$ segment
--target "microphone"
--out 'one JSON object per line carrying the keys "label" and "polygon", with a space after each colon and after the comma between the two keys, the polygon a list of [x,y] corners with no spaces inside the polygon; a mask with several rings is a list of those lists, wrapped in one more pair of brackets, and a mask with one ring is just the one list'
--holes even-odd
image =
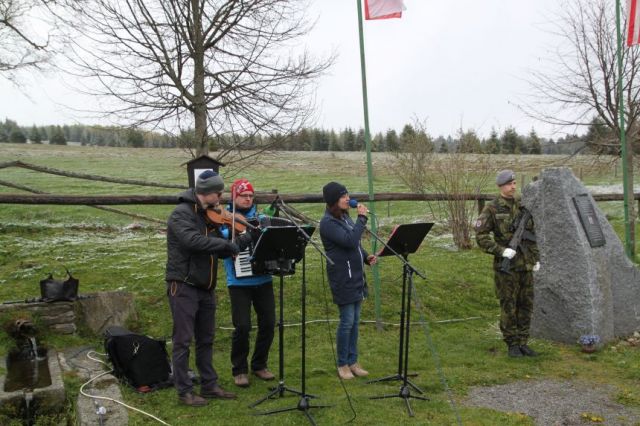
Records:
{"label": "microphone", "polygon": [[[358,202],[357,200],[352,198],[352,199],[349,200],[349,206],[352,208],[357,208],[358,204]],[[369,214],[376,216],[375,215],[375,214],[371,212],[367,209],[366,208],[366,213]]]}

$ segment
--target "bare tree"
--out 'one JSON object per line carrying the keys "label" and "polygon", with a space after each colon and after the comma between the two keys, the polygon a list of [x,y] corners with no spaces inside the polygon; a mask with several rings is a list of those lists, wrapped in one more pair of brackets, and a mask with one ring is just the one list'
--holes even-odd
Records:
{"label": "bare tree", "polygon": [[[635,48],[628,49],[623,47],[621,54],[623,66],[623,75],[619,77],[617,65],[616,8],[615,0],[564,0],[561,7],[562,11],[555,23],[554,31],[562,42],[556,48],[549,57],[545,58],[548,62],[545,68],[532,73],[529,80],[533,95],[533,102],[524,108],[530,115],[560,127],[588,128],[595,122],[608,131],[598,131],[598,136],[590,141],[589,149],[594,152],[621,152],[620,137],[618,79],[622,77],[628,159],[626,167],[633,182],[633,154],[640,146],[640,85],[637,78],[640,68],[639,50]],[[635,217],[633,203],[629,203],[631,235],[635,247],[634,228]],[[622,22],[623,34],[627,22]],[[629,191],[633,194],[633,183]]]}
{"label": "bare tree", "polygon": [[83,18],[85,39],[76,44],[74,62],[80,66],[81,74],[91,80],[85,85],[87,91],[113,103],[101,106],[121,121],[140,126],[156,126],[174,133],[193,131],[195,154],[208,154],[210,144],[216,144],[218,151],[217,158],[229,163],[229,156],[240,155],[256,134],[288,133],[305,124],[311,116],[313,102],[310,96],[313,81],[332,63],[333,59],[315,60],[297,45],[299,38],[311,29],[304,15],[306,1],[295,0],[95,0],[85,9]]}
{"label": "bare tree", "polygon": [[67,34],[63,21],[65,12],[78,6],[81,1],[61,0],[0,0],[0,75],[16,83],[19,72],[23,70],[42,70],[51,63],[52,57],[63,48]]}
{"label": "bare tree", "polygon": [[[472,249],[473,223],[477,215],[477,196],[488,183],[493,172],[493,166],[489,155],[470,155],[455,153],[436,154],[430,137],[426,132],[424,124],[416,120],[415,131],[401,139],[401,144],[398,150],[393,152],[395,160],[392,165],[401,181],[414,192],[441,194],[451,196],[446,200],[435,202],[435,208],[429,204],[432,214],[440,221],[444,222],[452,232],[454,244],[460,249]],[[470,130],[466,133],[476,135]]]}

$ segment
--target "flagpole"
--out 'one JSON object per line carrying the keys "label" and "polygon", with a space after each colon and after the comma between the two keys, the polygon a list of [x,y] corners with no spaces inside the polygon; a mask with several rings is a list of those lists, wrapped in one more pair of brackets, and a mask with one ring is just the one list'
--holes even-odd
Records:
{"label": "flagpole", "polygon": [[627,156],[628,156],[626,139],[623,94],[623,81],[622,43],[621,26],[621,9],[620,0],[616,0],[616,20],[617,42],[617,56],[618,78],[617,84],[618,96],[618,107],[620,134],[620,138],[622,157],[623,183],[625,244],[625,253],[632,261],[634,256],[634,247],[632,247],[630,218],[629,211],[629,194],[632,190],[628,174]]}
{"label": "flagpole", "polygon": [[[371,141],[369,125],[368,108],[368,100],[366,78],[366,67],[364,45],[362,4],[360,0],[356,0],[357,4],[360,54],[362,87],[364,119],[364,132],[367,162],[368,189],[369,199],[369,209],[371,213],[371,231],[375,234],[377,231],[373,182],[373,174],[371,156]],[[374,283],[374,296],[376,324],[379,330],[381,327],[381,309],[380,280],[379,275],[378,266],[376,263],[372,268]],[[372,241],[372,254],[375,254],[377,250],[377,242],[375,238]]]}

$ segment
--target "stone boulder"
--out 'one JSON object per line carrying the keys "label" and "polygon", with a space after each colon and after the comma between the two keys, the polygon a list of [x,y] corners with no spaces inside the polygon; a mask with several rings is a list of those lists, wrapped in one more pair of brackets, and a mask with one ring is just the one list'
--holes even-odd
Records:
{"label": "stone boulder", "polygon": [[[640,328],[640,273],[626,256],[621,242],[612,227],[587,190],[568,168],[543,169],[538,180],[526,186],[523,190],[522,202],[531,212],[534,218],[542,268],[534,274],[535,290],[534,310],[531,329],[532,336],[568,343],[575,343],[580,336],[586,334],[598,334],[604,343],[617,337],[628,336]],[[573,198],[586,193],[594,208],[595,216],[604,236],[605,244],[599,247],[592,247],[579,218]]]}
{"label": "stone boulder", "polygon": [[80,299],[76,301],[76,315],[95,333],[101,335],[108,326],[115,325],[125,325],[128,320],[133,320],[137,319],[137,315],[134,304],[133,296],[130,292],[112,291],[87,294],[85,298]]}

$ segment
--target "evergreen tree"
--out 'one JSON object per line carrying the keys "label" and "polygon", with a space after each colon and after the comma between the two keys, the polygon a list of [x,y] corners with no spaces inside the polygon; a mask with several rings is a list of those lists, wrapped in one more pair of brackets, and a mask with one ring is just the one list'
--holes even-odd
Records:
{"label": "evergreen tree", "polygon": [[356,135],[355,142],[354,150],[359,151],[365,151],[366,149],[365,133],[363,128],[360,128]]}
{"label": "evergreen tree", "polygon": [[127,146],[135,148],[139,148],[144,147],[144,137],[142,133],[136,129],[132,128],[127,129],[126,136],[126,142]]}
{"label": "evergreen tree", "polygon": [[497,134],[496,130],[492,128],[489,139],[484,142],[484,152],[488,154],[499,154],[501,151],[501,144]]}
{"label": "evergreen tree", "polygon": [[5,128],[4,123],[0,121],[0,143],[8,142],[8,135]]}
{"label": "evergreen tree", "polygon": [[527,142],[527,150],[529,154],[534,154],[538,155],[542,153],[542,148],[540,140],[536,133],[534,129],[532,129],[528,137]]}
{"label": "evergreen tree", "polygon": [[584,141],[587,145],[587,151],[594,154],[619,155],[620,151],[619,135],[614,132],[606,125],[602,119],[595,117],[591,122],[586,133],[583,138]]}
{"label": "evergreen tree", "polygon": [[329,148],[328,146],[329,151],[342,151],[342,146],[341,146],[339,137],[335,132],[334,130],[331,130],[329,137]]}
{"label": "evergreen tree", "polygon": [[41,136],[42,141],[49,140],[49,135],[47,131],[47,127],[46,126],[42,126],[39,128],[39,132]]}
{"label": "evergreen tree", "polygon": [[513,127],[508,127],[503,133],[501,137],[501,141],[502,151],[500,151],[504,154],[520,154],[521,152],[523,143],[521,138]]}
{"label": "evergreen tree", "polygon": [[61,127],[59,126],[55,126],[54,131],[53,129],[52,135],[49,141],[50,144],[59,145],[66,145],[67,141],[64,135],[64,133]]}
{"label": "evergreen tree", "polygon": [[346,128],[342,133],[342,142],[343,150],[346,151],[355,151],[356,149],[356,136],[354,131],[350,128]]}
{"label": "evergreen tree", "polygon": [[459,132],[459,139],[456,152],[461,153],[482,153],[482,149],[480,140],[473,129],[463,133],[461,129]]}
{"label": "evergreen tree", "polygon": [[329,134],[327,131],[318,129],[317,128],[315,137],[317,141],[318,151],[327,151],[329,150],[330,138]]}
{"label": "evergreen tree", "polygon": [[9,142],[14,143],[26,143],[27,139],[23,132],[19,128],[15,127],[11,132],[9,138]]}
{"label": "evergreen tree", "polygon": [[385,135],[385,147],[386,151],[392,152],[400,150],[399,149],[399,138],[395,130],[393,129],[388,129]]}
{"label": "evergreen tree", "polygon": [[11,138],[15,130],[19,130],[17,122],[11,120],[6,118],[4,124],[0,123],[0,142],[11,142]]}
{"label": "evergreen tree", "polygon": [[416,135],[415,130],[411,124],[406,124],[403,129],[399,137],[399,142],[400,148],[403,152],[407,152],[406,151],[405,147],[410,146],[413,142]]}
{"label": "evergreen tree", "polygon": [[34,124],[31,129],[29,136],[29,139],[32,143],[37,144],[41,144],[42,140],[42,137],[36,125]]}

